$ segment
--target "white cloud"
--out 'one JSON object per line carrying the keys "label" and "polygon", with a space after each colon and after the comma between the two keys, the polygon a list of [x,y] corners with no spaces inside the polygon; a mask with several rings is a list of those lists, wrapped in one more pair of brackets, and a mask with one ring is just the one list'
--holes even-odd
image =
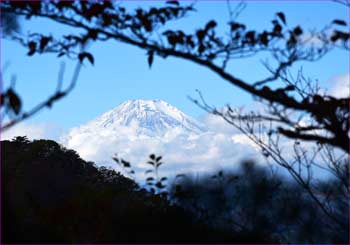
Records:
{"label": "white cloud", "polygon": [[[218,116],[206,115],[203,121],[210,130],[208,132],[197,134],[186,134],[179,128],[174,128],[161,137],[152,137],[136,134],[137,127],[119,127],[118,131],[112,130],[98,131],[94,132],[87,129],[83,132],[76,129],[71,130],[69,135],[65,134],[59,138],[59,134],[63,133],[59,128],[53,125],[45,124],[22,123],[1,134],[1,139],[11,139],[15,136],[26,136],[31,139],[52,139],[58,141],[70,149],[76,150],[82,158],[88,161],[94,161],[97,165],[111,167],[116,169],[122,171],[112,159],[116,152],[120,158],[130,161],[137,174],[136,179],[142,182],[145,178],[144,171],[150,167],[147,163],[149,154],[153,153],[163,156],[163,164],[160,170],[160,175],[170,177],[180,173],[188,173],[190,172],[199,173],[222,169],[235,168],[242,160],[249,159],[255,160],[259,163],[265,164],[265,160],[261,154],[261,150],[248,138]],[[285,158],[292,158],[292,151],[287,149],[292,149],[292,141],[285,139],[281,143],[286,150],[284,153]]]}
{"label": "white cloud", "polygon": [[197,134],[191,134],[185,133],[178,128],[174,128],[161,137],[150,137],[137,135],[131,128],[120,127],[117,131],[104,131],[104,133],[87,131],[83,133],[77,129],[73,129],[68,136],[63,137],[61,141],[66,147],[76,150],[81,156],[85,160],[93,161],[97,164],[111,167],[119,169],[111,158],[116,153],[122,158],[130,162],[139,174],[142,180],[144,171],[150,167],[147,163],[149,154],[154,153],[154,154],[163,156],[164,165],[161,168],[161,174],[169,176],[180,173],[189,172],[200,172],[223,168],[230,168],[235,166],[242,160],[248,158],[254,158],[259,160],[260,155],[255,148],[248,144],[244,140],[238,141],[229,131],[229,127],[226,132],[208,132]]}
{"label": "white cloud", "polygon": [[61,134],[62,134],[62,130],[58,127],[54,125],[45,123],[38,123],[40,124],[21,122],[8,129],[5,131],[1,132],[1,140],[10,140],[17,136],[27,136],[30,140],[37,139],[47,139],[58,140]]}
{"label": "white cloud", "polygon": [[341,75],[337,76],[336,76],[330,79],[328,82],[330,85],[331,86],[329,92],[332,96],[340,98],[349,97],[350,95],[350,75],[349,73]]}
{"label": "white cloud", "polygon": [[[179,127],[175,127],[167,131],[164,135],[155,137],[140,133],[140,126],[132,124],[127,127],[120,126],[117,128],[100,128],[82,127],[73,129],[67,134],[63,134],[62,130],[53,125],[45,124],[22,123],[1,134],[1,139],[10,139],[15,136],[24,135],[31,139],[52,139],[59,142],[68,148],[76,150],[82,158],[88,161],[94,161],[97,165],[115,168],[120,171],[121,170],[118,166],[112,159],[115,153],[120,157],[130,162],[136,171],[138,180],[145,180],[144,171],[150,167],[147,163],[149,154],[154,153],[154,154],[163,156],[164,165],[161,166],[161,176],[171,176],[180,173],[197,172],[205,172],[225,168],[235,168],[243,159],[253,159],[260,163],[264,164],[265,160],[262,155],[260,149],[244,134],[218,116],[207,114],[201,120],[208,129],[206,132],[189,134]],[[285,157],[292,158],[292,146],[293,142],[284,138],[281,142],[285,150]],[[251,109],[262,110],[258,105],[249,105],[245,111],[247,112]]]}
{"label": "white cloud", "polygon": [[[138,126],[133,124],[127,127],[120,126],[110,128],[106,127],[100,128],[96,128],[88,126],[72,129],[69,134],[62,138],[61,142],[68,148],[76,150],[80,154],[82,158],[89,161],[93,161],[100,166],[107,166],[121,170],[116,163],[113,162],[112,156],[117,153],[119,157],[131,162],[132,166],[136,171],[138,180],[144,179],[144,171],[150,167],[147,163],[149,154],[153,153],[157,155],[161,155],[165,164],[161,168],[161,175],[171,176],[178,173],[199,172],[203,172],[215,170],[223,168],[233,168],[239,164],[243,159],[253,159],[260,163],[265,164],[266,162],[261,153],[261,149],[244,134],[218,116],[208,114],[202,117],[202,121],[209,130],[206,132],[189,134],[178,127],[173,128],[161,136],[151,136],[143,135]],[[287,139],[283,139],[280,143],[287,149],[291,149],[293,142]],[[255,103],[246,108],[246,113],[254,109],[262,111],[262,107]],[[292,152],[288,150],[285,153],[287,158],[292,158]]]}
{"label": "white cloud", "polygon": [[[211,132],[222,133],[228,135],[241,135],[242,133],[235,127],[226,121],[221,117],[220,116],[207,113],[201,119],[201,120]],[[231,108],[234,109],[242,110],[242,113],[247,114],[251,112],[260,113],[264,113],[266,109],[263,104],[259,102],[253,101],[253,102],[243,107],[237,108]],[[240,143],[245,143],[250,144],[250,140],[247,140],[249,139],[242,137]],[[219,109],[219,110],[223,111],[227,111],[226,106],[225,108]],[[243,142],[242,140],[245,139],[245,141]]]}
{"label": "white cloud", "polygon": [[229,135],[231,135],[239,133],[239,130],[234,127],[224,120],[224,119],[219,116],[207,113],[205,116],[203,116],[202,120],[209,130],[214,132],[221,133]]}

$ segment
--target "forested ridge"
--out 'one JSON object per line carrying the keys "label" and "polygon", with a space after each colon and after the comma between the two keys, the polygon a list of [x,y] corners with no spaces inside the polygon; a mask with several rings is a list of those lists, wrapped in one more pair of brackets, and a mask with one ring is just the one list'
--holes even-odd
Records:
{"label": "forested ridge", "polygon": [[36,140],[32,142],[23,137],[19,137],[12,141],[1,141],[3,220],[3,242],[8,243],[153,243],[218,242],[253,241],[248,238],[238,238],[227,232],[216,230],[193,220],[188,213],[178,206],[172,205],[164,197],[150,193],[141,188],[133,181],[116,172],[102,167],[98,169],[94,163],[83,161],[75,151],[66,149],[55,142],[50,140]]}
{"label": "forested ridge", "polygon": [[[52,140],[38,140],[30,141],[25,137],[17,137],[11,141],[1,141],[2,183],[2,226],[3,242],[8,243],[284,243],[288,241],[299,243],[312,243],[348,243],[347,235],[330,226],[327,219],[318,206],[313,203],[303,189],[277,174],[270,173],[268,169],[249,161],[240,163],[240,168],[236,172],[222,171],[193,178],[189,175],[179,175],[176,181],[170,182],[164,187],[167,191],[148,191],[143,186],[115,171],[104,167],[98,167],[93,163],[82,160],[76,152],[65,148]],[[334,214],[344,225],[348,225],[348,206],[340,192],[341,183],[334,179],[319,183],[319,195],[328,198],[328,202],[333,206]]]}

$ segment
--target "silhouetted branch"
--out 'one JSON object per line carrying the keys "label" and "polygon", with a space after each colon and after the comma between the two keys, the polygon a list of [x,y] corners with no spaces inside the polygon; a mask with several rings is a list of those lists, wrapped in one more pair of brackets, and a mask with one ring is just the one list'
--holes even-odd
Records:
{"label": "silhouetted branch", "polygon": [[[314,202],[316,203],[327,216],[341,228],[345,230],[347,229],[347,225],[340,221],[332,212],[332,208],[326,207],[321,198],[317,196],[316,191],[312,186],[313,181],[312,172],[312,166],[319,167],[320,165],[316,163],[316,158],[322,149],[329,149],[329,147],[323,148],[322,144],[325,142],[329,143],[330,139],[320,135],[307,135],[299,133],[295,137],[297,139],[320,141],[321,147],[317,148],[309,157],[307,150],[301,148],[299,141],[295,141],[293,148],[295,160],[291,161],[285,158],[280,145],[278,133],[285,135],[290,138],[294,138],[293,134],[289,135],[289,131],[281,129],[274,131],[271,129],[266,132],[255,131],[255,128],[261,128],[261,126],[256,126],[255,123],[272,122],[282,122],[278,120],[269,120],[269,117],[260,117],[253,115],[253,117],[245,116],[240,112],[234,113],[231,107],[227,107],[227,110],[219,110],[207,104],[202,94],[198,91],[200,101],[189,97],[190,100],[204,110],[212,114],[220,116],[224,120],[239,130],[260,148],[264,156],[272,158],[274,162],[286,169],[300,186],[305,189]],[[349,183],[344,182],[344,171],[338,171],[340,170],[339,166],[328,156],[326,159],[325,163],[329,164],[330,160],[334,163],[327,166],[320,166],[328,172],[333,172],[338,179],[343,183],[348,191],[344,194],[347,198],[350,194],[349,189]],[[273,135],[276,135],[276,140],[272,139]],[[303,172],[306,168],[306,176],[304,176]],[[268,119],[265,121],[262,119]],[[337,169],[336,173],[334,169]],[[267,136],[262,136],[262,134]]]}
{"label": "silhouetted branch", "polygon": [[61,89],[64,70],[64,66],[61,66],[61,68],[59,72],[57,89],[56,89],[55,93],[50,96],[45,100],[38,104],[27,112],[22,112],[13,119],[1,126],[2,131],[6,130],[20,122],[32,116],[38,112],[45,108],[51,108],[54,103],[68,95],[74,88],[77,82],[79,74],[81,68],[81,64],[82,63],[78,62],[75,68],[71,81],[69,85],[66,89],[62,90]]}

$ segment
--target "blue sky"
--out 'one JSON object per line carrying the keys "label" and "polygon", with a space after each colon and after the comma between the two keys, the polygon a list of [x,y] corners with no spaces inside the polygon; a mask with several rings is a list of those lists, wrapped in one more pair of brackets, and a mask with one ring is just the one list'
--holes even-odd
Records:
{"label": "blue sky", "polygon": [[[134,47],[112,41],[94,44],[89,51],[95,55],[95,66],[86,64],[80,75],[78,84],[75,90],[67,97],[55,104],[51,110],[46,109],[28,120],[33,123],[42,123],[53,124],[66,129],[77,126],[91,119],[129,99],[163,99],[193,117],[200,117],[204,112],[187,99],[187,95],[196,96],[196,89],[201,90],[209,103],[220,107],[228,103],[237,106],[248,104],[252,101],[250,96],[235,88],[206,69],[182,60],[171,58],[163,59],[156,57],[152,69],[148,69],[147,58],[144,51]],[[66,68],[65,81],[68,82],[72,72],[73,63],[67,60],[57,59],[55,55],[36,55],[32,57],[26,56],[27,50],[16,43],[1,39],[1,63],[10,62],[10,66],[4,75],[5,81],[5,88],[12,74],[17,76],[16,88],[24,100],[24,107],[28,109],[45,98],[49,93],[55,89],[58,71],[61,61],[66,61]],[[287,17],[287,21],[290,26],[300,24],[304,27],[318,29],[329,23],[335,18],[346,19],[347,15],[346,10],[342,5],[327,1],[247,1],[247,6],[238,19],[251,28],[261,29],[268,27],[276,12],[283,11]],[[332,78],[349,72],[349,60],[345,52],[335,50],[316,63],[300,63],[295,68],[303,67],[305,73],[324,84]],[[203,26],[209,19],[215,19],[221,26],[225,26],[228,20],[227,1],[197,1],[196,6],[197,11],[173,26],[190,30],[194,30],[199,26]],[[260,80],[266,71],[257,59],[235,60],[229,68],[239,77],[249,81]],[[34,19],[30,21],[22,21],[22,32],[26,34],[28,30],[54,34],[67,33],[71,30],[46,20]],[[136,6],[163,5],[159,0],[150,3],[143,1],[124,1],[125,6],[131,8]],[[231,2],[233,7],[239,2]]]}

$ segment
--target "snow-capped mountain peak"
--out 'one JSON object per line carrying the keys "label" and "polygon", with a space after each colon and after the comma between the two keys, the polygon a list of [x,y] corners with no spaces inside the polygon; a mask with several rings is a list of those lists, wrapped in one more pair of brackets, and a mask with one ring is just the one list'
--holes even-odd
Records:
{"label": "snow-capped mountain peak", "polygon": [[139,135],[154,137],[162,137],[171,130],[177,129],[183,133],[197,134],[205,131],[205,127],[195,120],[166,102],[161,100],[128,100],[111,110],[82,126],[76,129],[83,132],[92,131],[99,133],[104,134],[104,131],[114,131],[118,135],[118,129],[122,128],[129,128]]}
{"label": "snow-capped mountain peak", "polygon": [[98,165],[107,167],[118,168],[115,162],[110,158],[115,154],[131,162],[138,170],[138,174],[137,178],[141,178],[144,171],[147,167],[147,162],[149,154],[153,153],[164,156],[164,161],[168,164],[166,169],[168,175],[193,170],[202,171],[208,168],[204,163],[213,164],[231,164],[233,158],[237,159],[237,152],[241,153],[247,151],[247,145],[242,145],[234,142],[231,138],[219,133],[217,134],[208,129],[197,121],[176,108],[161,100],[129,100],[121,104],[115,108],[99,116],[93,120],[83,125],[72,129],[65,135],[61,139],[61,143],[70,149],[74,149],[85,159],[91,161],[95,161]]}

